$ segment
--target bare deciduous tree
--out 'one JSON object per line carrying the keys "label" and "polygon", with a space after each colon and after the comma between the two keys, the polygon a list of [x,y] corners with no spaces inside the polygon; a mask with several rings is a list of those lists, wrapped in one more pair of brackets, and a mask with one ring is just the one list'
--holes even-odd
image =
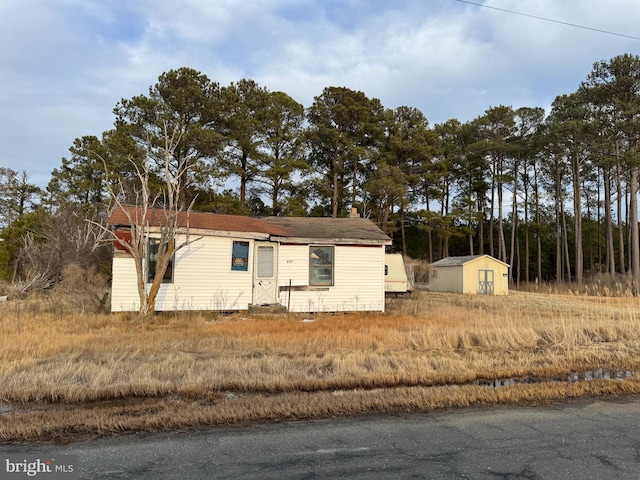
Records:
{"label": "bare deciduous tree", "polygon": [[[154,194],[150,191],[149,174],[150,159],[148,157],[142,170],[132,161],[139,184],[138,188],[134,193],[136,206],[124,205],[124,187],[118,180],[112,181],[105,163],[108,191],[114,203],[112,211],[119,211],[125,216],[130,235],[126,239],[118,236],[117,231],[101,225],[102,229],[109,232],[110,238],[133,258],[135,265],[141,314],[145,317],[154,313],[158,294],[166,271],[175,253],[186,246],[202,238],[189,236],[188,219],[193,203],[184,210],[180,205],[184,186],[183,181],[188,172],[181,170],[189,167],[185,163],[177,170],[171,168],[173,157],[181,139],[181,134],[174,132],[169,133],[166,121],[163,126],[164,140],[164,166],[163,170],[164,180],[162,192]],[[155,261],[155,273],[149,287],[147,281],[148,275],[149,239],[154,239],[157,250]],[[179,242],[177,241],[178,233],[183,231],[187,235]]]}
{"label": "bare deciduous tree", "polygon": [[52,213],[43,213],[38,221],[38,225],[33,231],[29,231],[20,238],[20,247],[14,263],[13,280],[18,293],[25,294],[32,290],[42,290],[52,287],[62,279],[64,269],[73,262],[85,270],[95,266],[102,254],[98,249],[104,242],[105,232],[95,226],[96,222],[90,223],[75,211],[71,210],[67,205]]}

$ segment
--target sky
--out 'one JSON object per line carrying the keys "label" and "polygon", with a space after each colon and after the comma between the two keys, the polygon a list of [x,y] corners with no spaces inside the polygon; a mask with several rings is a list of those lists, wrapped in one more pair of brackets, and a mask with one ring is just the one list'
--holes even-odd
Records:
{"label": "sky", "polygon": [[[0,0],[0,166],[27,172],[30,181],[44,187],[75,139],[87,135],[99,136],[114,125],[113,109],[120,100],[147,93],[163,72],[182,67],[194,68],[222,86],[247,78],[272,91],[284,91],[307,108],[328,86],[343,86],[379,99],[387,109],[404,105],[420,109],[432,125],[454,118],[464,122],[480,116],[489,108],[500,105],[548,108],[556,96],[574,92],[592,69],[593,63],[626,53],[640,55],[640,37],[640,27],[640,2],[636,0],[474,0],[477,5],[455,0]],[[581,28],[555,22],[564,22],[588,28]]]}

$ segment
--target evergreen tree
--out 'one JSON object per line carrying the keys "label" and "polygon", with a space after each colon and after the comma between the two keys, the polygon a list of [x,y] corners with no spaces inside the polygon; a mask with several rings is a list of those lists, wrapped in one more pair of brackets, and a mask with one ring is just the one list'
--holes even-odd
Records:
{"label": "evergreen tree", "polygon": [[361,192],[360,180],[366,164],[374,157],[376,147],[382,135],[382,118],[383,108],[378,99],[369,99],[364,93],[343,87],[327,87],[320,96],[316,97],[313,104],[307,111],[309,126],[307,135],[310,159],[320,178],[318,193],[320,203],[326,202],[330,205],[329,214],[334,217],[345,215],[347,205],[355,206]]}

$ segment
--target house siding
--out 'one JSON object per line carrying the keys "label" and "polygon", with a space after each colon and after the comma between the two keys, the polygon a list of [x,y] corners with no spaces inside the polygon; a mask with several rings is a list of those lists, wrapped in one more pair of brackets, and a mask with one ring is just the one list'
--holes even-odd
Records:
{"label": "house siding", "polygon": [[[347,246],[335,245],[334,274],[334,285],[326,287],[309,287],[309,245],[281,245],[279,257],[279,270],[280,304],[290,307],[291,312],[354,311],[384,311],[384,246]],[[293,291],[287,291],[290,283]]]}
{"label": "house siding", "polygon": [[[252,298],[253,252],[253,240],[206,236],[201,239],[181,249],[176,253],[173,283],[165,283],[161,286],[156,303],[156,311],[187,310],[216,310],[220,311],[247,310]],[[131,257],[114,256],[113,270],[112,311],[127,311],[139,309],[139,301],[136,284],[136,275],[134,262]],[[232,244],[233,240],[249,241],[249,263],[247,271],[231,271]],[[178,244],[185,239],[178,237]]]}
{"label": "house siding", "polygon": [[430,289],[433,291],[448,292],[463,292],[463,275],[462,266],[459,267],[440,267],[432,269],[430,284]]}
{"label": "house siding", "polygon": [[134,261],[132,257],[123,253],[116,253],[113,258],[112,273],[111,312],[122,311],[138,311],[140,305],[137,284],[137,276]]}
{"label": "house siding", "polygon": [[[164,284],[158,303],[162,305],[161,310],[215,310],[226,311],[247,309],[252,299],[253,253],[253,240],[206,236],[199,241],[190,244],[179,251],[176,257],[176,265],[173,284]],[[249,241],[249,259],[247,271],[231,271],[232,245],[234,240]]]}
{"label": "house siding", "polygon": [[479,292],[479,270],[492,270],[494,278],[494,295],[508,295],[508,266],[488,256],[484,256],[470,262],[463,266],[463,281],[464,285],[463,292],[466,293],[475,294]]}

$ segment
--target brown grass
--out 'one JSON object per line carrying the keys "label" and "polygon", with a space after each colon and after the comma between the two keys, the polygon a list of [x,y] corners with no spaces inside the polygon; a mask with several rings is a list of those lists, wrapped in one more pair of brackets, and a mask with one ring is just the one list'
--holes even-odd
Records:
{"label": "brown grass", "polygon": [[[564,382],[571,373],[604,368],[630,373],[640,370],[640,303],[639,299],[524,293],[515,292],[507,297],[486,297],[424,293],[389,302],[387,313],[268,317],[249,317],[243,314],[222,317],[211,314],[163,314],[145,322],[130,314],[99,315],[95,314],[70,315],[31,308],[21,302],[8,302],[0,307],[0,398],[5,414],[0,409],[0,440],[57,438],[63,435],[87,434],[358,413],[538,401],[586,395],[640,393],[640,382],[634,375],[620,379],[573,383]],[[494,379],[535,379],[538,383],[495,388],[483,385]]]}

